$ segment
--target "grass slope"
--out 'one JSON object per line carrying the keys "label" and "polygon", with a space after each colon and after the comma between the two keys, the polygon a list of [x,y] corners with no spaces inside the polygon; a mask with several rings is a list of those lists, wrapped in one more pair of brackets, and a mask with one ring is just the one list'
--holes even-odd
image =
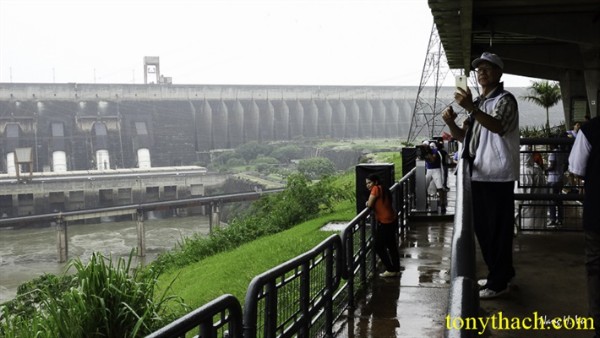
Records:
{"label": "grass slope", "polygon": [[335,212],[314,219],[277,234],[261,238],[233,250],[215,255],[189,265],[179,270],[165,273],[160,278],[161,285],[167,285],[175,278],[172,288],[171,293],[181,297],[185,303],[192,308],[196,308],[224,294],[233,294],[240,302],[244,300],[247,288],[252,278],[311,249],[335,232],[324,231],[318,230],[325,224],[335,221],[350,221],[355,215],[354,205],[350,202],[346,202],[337,206]]}

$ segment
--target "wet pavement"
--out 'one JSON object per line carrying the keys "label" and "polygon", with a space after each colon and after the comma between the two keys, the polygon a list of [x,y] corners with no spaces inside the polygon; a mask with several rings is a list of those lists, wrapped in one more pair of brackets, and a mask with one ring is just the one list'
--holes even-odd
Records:
{"label": "wet pavement", "polygon": [[402,268],[400,278],[385,278],[375,277],[367,293],[367,297],[358,304],[353,316],[349,318],[346,332],[341,333],[338,337],[371,337],[375,338],[396,337],[440,337],[444,332],[442,324],[446,312],[448,293],[452,227],[451,223],[430,224],[418,222],[406,234],[402,239],[400,250],[400,255]]}
{"label": "wet pavement", "polygon": [[[474,337],[520,338],[525,337],[594,337],[593,332],[585,329],[583,319],[587,318],[587,289],[585,276],[583,232],[566,231],[527,231],[515,234],[513,259],[517,276],[511,282],[510,293],[500,298],[480,301],[479,316],[475,319],[487,324],[485,330],[481,324],[474,328]],[[454,175],[449,175],[448,216],[424,213],[412,218],[409,229],[401,236],[400,251],[402,273],[400,277],[388,278],[374,277],[365,297],[359,302],[353,313],[348,315],[348,322],[343,331],[337,337],[383,338],[392,337],[420,338],[443,337],[449,324],[452,328],[452,318],[447,318],[447,310],[450,281],[450,264],[455,198]],[[477,246],[476,251],[476,264],[477,278],[485,278],[487,270]],[[552,320],[556,323],[561,322],[569,327],[557,325],[558,329],[552,325]],[[535,322],[539,325],[529,324]]]}
{"label": "wet pavement", "polygon": [[[548,321],[544,329],[524,328],[533,318],[578,318],[587,317],[587,307],[583,247],[583,234],[579,232],[526,232],[517,234],[514,243],[514,262],[517,274],[511,285],[511,292],[502,298],[480,301],[480,319],[489,320],[487,329],[478,327],[477,337],[593,337],[590,331],[564,328],[554,329]],[[438,222],[414,222],[402,241],[400,250],[401,254],[402,274],[399,278],[374,278],[367,295],[358,305],[346,328],[338,337],[371,337],[375,338],[394,337],[442,337],[446,329],[446,316],[450,277],[450,248],[452,232],[452,222]],[[479,279],[486,275],[485,266],[477,250],[477,269]],[[490,329],[492,320],[497,320],[496,328]],[[510,328],[516,321],[523,326]],[[506,325],[500,327],[500,317]]]}

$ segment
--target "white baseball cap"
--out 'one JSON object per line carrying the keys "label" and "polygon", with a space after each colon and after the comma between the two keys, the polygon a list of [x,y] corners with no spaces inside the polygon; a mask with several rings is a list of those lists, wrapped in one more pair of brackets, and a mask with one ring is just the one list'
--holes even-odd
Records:
{"label": "white baseball cap", "polygon": [[504,65],[502,59],[501,61],[500,57],[495,54],[488,52],[484,52],[481,56],[480,58],[476,58],[476,59],[472,61],[472,67],[477,68],[479,64],[483,61],[486,61],[491,63],[497,66],[501,69],[503,69]]}

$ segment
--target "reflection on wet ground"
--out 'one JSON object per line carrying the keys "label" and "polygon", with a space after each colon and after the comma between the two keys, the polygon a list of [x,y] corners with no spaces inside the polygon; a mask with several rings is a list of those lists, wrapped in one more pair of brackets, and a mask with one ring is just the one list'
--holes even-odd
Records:
{"label": "reflection on wet ground", "polygon": [[[446,317],[450,277],[450,260],[452,224],[441,222],[414,223],[401,244],[401,262],[403,270],[400,278],[387,279],[375,277],[369,287],[366,298],[361,301],[338,337],[382,338],[389,337],[442,337],[446,328]],[[500,298],[480,301],[480,320],[492,319],[500,313],[511,320],[527,320],[537,316],[547,318],[587,318],[587,299],[584,262],[583,234],[579,232],[524,232],[518,234],[514,240],[514,263],[517,275],[511,283],[510,294]],[[594,334],[589,330],[573,328],[534,330],[487,327],[475,336],[507,338],[534,337],[590,337]],[[476,254],[478,279],[485,277],[486,268],[477,247]]]}
{"label": "reflection on wet ground", "polygon": [[349,318],[346,332],[342,332],[338,337],[440,337],[443,332],[443,322],[446,311],[449,284],[450,252],[452,233],[452,222],[430,224],[424,223],[414,223],[402,240],[400,251],[402,269],[400,278],[384,278],[376,277],[370,287],[365,298],[358,304],[353,317]]}

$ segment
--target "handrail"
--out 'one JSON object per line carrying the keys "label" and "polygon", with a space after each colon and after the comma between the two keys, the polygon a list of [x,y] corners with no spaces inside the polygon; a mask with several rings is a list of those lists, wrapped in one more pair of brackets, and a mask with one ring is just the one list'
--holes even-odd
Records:
{"label": "handrail", "polygon": [[[468,163],[466,159],[461,159],[458,163],[456,185],[456,207],[451,252],[451,284],[450,288],[447,314],[452,318],[476,318],[479,306],[478,287],[475,275],[476,268],[475,253],[475,243],[473,227],[472,194]],[[450,338],[459,337],[469,337],[473,335],[474,331],[447,328],[444,336]]]}
{"label": "handrail", "polygon": [[[332,310],[334,293],[340,284],[343,266],[342,243],[339,235],[332,235],[311,250],[255,277],[251,281],[246,295],[243,314],[244,338],[256,338],[260,320],[262,330],[267,337],[284,336],[291,336],[297,333],[301,337],[309,337],[310,327],[316,317],[323,315],[327,316],[325,334],[331,337],[333,320]],[[259,307],[264,307],[264,317],[259,318]],[[287,286],[293,288],[293,292],[284,292]],[[280,315],[280,311],[284,311],[288,316]],[[311,279],[313,273],[318,277]],[[282,304],[278,302],[283,298]]]}
{"label": "handrail", "polygon": [[[240,303],[232,294],[225,294],[200,307],[147,336],[145,338],[185,338],[188,331],[200,327],[201,334],[198,337],[216,337],[219,330],[228,327],[227,334],[230,337],[242,337],[242,312]],[[219,319],[215,324],[214,319],[217,315]]]}
{"label": "handrail", "polygon": [[[370,208],[363,208],[345,227],[340,233],[331,236],[312,249],[257,276],[250,283],[245,298],[243,310],[243,332],[238,335],[228,332],[228,338],[245,338],[287,336],[307,337],[320,336],[333,337],[333,325],[342,315],[343,311],[352,311],[355,306],[354,296],[359,292],[355,287],[355,279],[364,286],[375,270],[376,259],[373,246],[372,225],[373,219]],[[398,198],[396,205],[400,217],[405,217],[410,210],[411,181],[417,169],[413,169],[399,181],[394,184],[390,189]],[[290,293],[286,287],[292,287],[294,291]],[[347,281],[342,285],[342,279]]]}

